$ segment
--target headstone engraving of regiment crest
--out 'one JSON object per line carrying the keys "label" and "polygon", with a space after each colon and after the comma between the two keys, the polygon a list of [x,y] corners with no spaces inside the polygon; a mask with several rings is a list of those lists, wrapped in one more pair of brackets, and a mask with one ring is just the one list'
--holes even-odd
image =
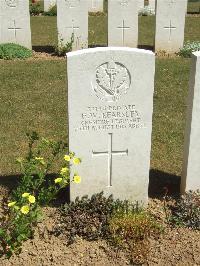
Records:
{"label": "headstone engraving of regiment crest", "polygon": [[126,94],[128,89],[129,89],[131,80],[130,74],[126,67],[118,62],[111,61],[103,64],[96,68],[96,85],[94,86],[94,90],[96,94],[96,96],[105,101],[110,102],[114,102],[119,100],[123,94]]}

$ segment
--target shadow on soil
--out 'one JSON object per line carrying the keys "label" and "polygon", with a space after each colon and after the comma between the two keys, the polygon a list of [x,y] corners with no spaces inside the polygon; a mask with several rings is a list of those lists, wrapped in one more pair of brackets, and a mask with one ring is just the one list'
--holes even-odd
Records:
{"label": "shadow on soil", "polygon": [[148,45],[138,45],[138,48],[141,49],[147,50],[154,51],[154,46]]}
{"label": "shadow on soil", "polygon": [[180,184],[181,178],[182,177],[171,174],[160,171],[153,169],[150,170],[149,185],[149,197],[154,198],[161,198],[165,195],[166,191],[168,196],[176,197],[177,196],[180,194]]}
{"label": "shadow on soil", "polygon": [[[0,176],[0,187],[4,187],[8,189],[8,191],[12,191],[11,190],[16,188],[18,182],[20,177],[20,175],[12,175],[8,176]],[[64,203],[69,202],[70,197],[69,190],[70,192],[69,185],[68,187],[64,189],[60,192],[58,196],[58,200],[55,200],[52,205],[54,206],[58,206]],[[53,173],[48,175],[47,176],[48,179],[55,178],[55,176],[58,174]]]}
{"label": "shadow on soil", "polygon": [[51,54],[55,52],[55,48],[52,46],[33,46],[32,49],[33,50],[36,52],[41,52],[42,53],[43,52]]}
{"label": "shadow on soil", "polygon": [[[167,173],[153,169],[150,170],[149,185],[149,197],[154,198],[162,198],[165,194],[167,189],[167,194],[168,196],[177,197],[180,193],[180,176],[178,176]],[[9,191],[16,187],[19,179],[20,175],[11,175],[9,176],[0,176],[0,186],[6,187]],[[58,198],[59,198],[59,202],[55,202],[54,206],[55,205],[61,204],[65,202],[69,202],[70,195],[69,190],[70,192],[69,186],[68,188],[63,190],[60,194]],[[57,175],[54,173],[48,175],[48,178],[53,178]]]}

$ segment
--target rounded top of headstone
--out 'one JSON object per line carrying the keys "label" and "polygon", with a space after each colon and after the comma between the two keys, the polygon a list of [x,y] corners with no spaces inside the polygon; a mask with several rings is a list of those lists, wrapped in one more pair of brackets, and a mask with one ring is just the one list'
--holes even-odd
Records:
{"label": "rounded top of headstone", "polygon": [[79,55],[95,53],[100,52],[118,51],[121,52],[129,52],[143,54],[155,56],[155,55],[152,51],[148,50],[140,49],[136,48],[124,47],[96,47],[98,48],[94,48],[84,49],[67,53],[66,55],[68,58],[73,56],[77,56]]}

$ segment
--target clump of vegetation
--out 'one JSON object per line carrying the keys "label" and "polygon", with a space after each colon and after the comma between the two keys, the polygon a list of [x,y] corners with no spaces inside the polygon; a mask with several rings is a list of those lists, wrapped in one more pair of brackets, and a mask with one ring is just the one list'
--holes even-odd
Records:
{"label": "clump of vegetation", "polygon": [[138,14],[141,16],[151,16],[155,15],[155,10],[148,6],[143,7],[145,8],[140,9]]}
{"label": "clump of vegetation", "polygon": [[148,241],[148,237],[152,236],[157,238],[163,230],[162,226],[160,225],[150,213],[143,209],[138,207],[138,205],[135,205],[134,208],[127,205],[126,208],[120,208],[116,211],[114,213],[109,220],[109,224],[110,240],[118,247],[125,249],[130,252],[131,261],[135,263],[143,263],[147,259],[148,249],[149,248]]}
{"label": "clump of vegetation", "polygon": [[104,197],[102,192],[101,194],[96,194],[89,198],[85,196],[79,199],[79,198],[69,204],[65,204],[60,210],[60,220],[59,225],[55,229],[55,233],[58,235],[62,234],[66,235],[68,243],[72,243],[77,235],[82,237],[87,240],[95,240],[99,238],[103,237],[107,234],[108,220],[113,210],[115,203],[112,196],[108,198]]}
{"label": "clump of vegetation", "polygon": [[[87,240],[105,239],[112,245],[119,248],[131,248],[132,252],[134,251],[146,240],[148,236],[155,234],[160,235],[161,228],[150,214],[146,211],[138,206],[138,204],[132,204],[127,201],[114,200],[111,195],[107,198],[103,196],[103,193],[93,195],[90,199],[86,196],[79,199],[78,197],[75,201],[65,205],[60,210],[60,220],[58,224],[55,228],[55,235],[65,235],[68,244],[73,243],[77,235]],[[138,261],[138,257],[136,260],[136,252],[133,255],[135,261]],[[143,248],[145,250],[144,255],[147,249]],[[142,256],[143,260],[144,256]]]}
{"label": "clump of vegetation", "polygon": [[[77,165],[81,163],[81,158],[76,157],[74,153],[65,154],[62,166],[60,172],[56,177],[50,178],[48,174],[53,164],[66,147],[66,144],[61,141],[56,142],[45,138],[40,138],[36,132],[27,133],[28,141],[28,152],[26,157],[18,159],[17,161],[20,165],[22,175],[16,188],[11,194],[8,202],[4,201],[3,209],[4,213],[0,218],[0,255],[5,255],[9,258],[13,252],[19,252],[23,241],[33,236],[34,227],[42,216],[41,207],[48,204],[57,197],[58,193],[72,182],[79,184],[81,182],[81,178],[77,173],[71,174],[69,168],[71,164]],[[70,176],[73,176],[72,180],[70,181]]]}
{"label": "clump of vegetation", "polygon": [[6,43],[4,44],[0,44],[0,59],[8,60],[17,59],[15,58],[23,59],[28,58],[32,56],[32,51],[27,48],[17,44],[11,43]]}
{"label": "clump of vegetation", "polygon": [[198,190],[196,191],[190,191],[188,192],[179,199],[175,205],[172,210],[172,215],[170,221],[174,224],[180,226],[184,226],[199,230],[200,230],[200,191]]}
{"label": "clump of vegetation", "polygon": [[65,56],[65,54],[72,51],[72,49],[74,41],[74,34],[71,35],[71,40],[69,42],[65,43],[64,44],[64,39],[62,38],[59,39],[59,44],[54,47],[55,51],[55,53],[59,56]]}
{"label": "clump of vegetation", "polygon": [[52,5],[54,6],[51,6],[49,10],[44,12],[43,13],[44,16],[57,16],[57,5]]}
{"label": "clump of vegetation", "polygon": [[40,3],[31,3],[29,8],[30,14],[30,15],[35,16],[37,16],[41,14],[42,12],[42,8]]}
{"label": "clump of vegetation", "polygon": [[180,50],[178,54],[183,57],[189,58],[190,56],[191,58],[192,53],[196,51],[200,51],[200,43],[199,41],[195,41],[191,42],[192,41],[187,41],[184,45]]}

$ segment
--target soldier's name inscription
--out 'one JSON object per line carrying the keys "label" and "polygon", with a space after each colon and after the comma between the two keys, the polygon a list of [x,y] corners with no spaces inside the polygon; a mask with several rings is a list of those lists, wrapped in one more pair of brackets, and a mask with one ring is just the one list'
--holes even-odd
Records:
{"label": "soldier's name inscription", "polygon": [[133,105],[117,105],[111,106],[113,105],[97,106],[88,106],[85,112],[81,113],[80,116],[81,116],[79,120],[80,124],[76,126],[75,130],[78,131],[94,131],[122,129],[124,129],[131,128],[129,129],[143,128],[145,127],[144,123],[139,112],[136,108],[136,106],[132,104]]}

